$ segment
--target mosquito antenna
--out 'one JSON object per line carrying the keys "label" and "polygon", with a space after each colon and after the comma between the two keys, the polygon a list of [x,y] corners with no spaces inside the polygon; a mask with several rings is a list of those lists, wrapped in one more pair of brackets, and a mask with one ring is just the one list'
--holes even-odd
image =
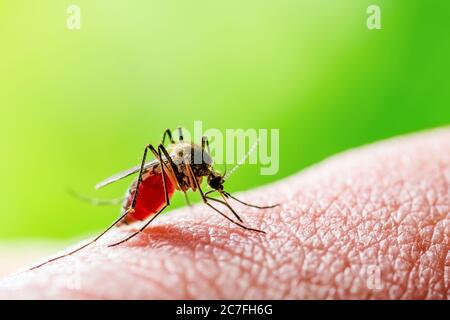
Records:
{"label": "mosquito antenna", "polygon": [[260,139],[258,138],[255,142],[251,147],[245,156],[224,176],[224,180],[226,180],[238,169],[255,150],[257,145],[258,145]]}
{"label": "mosquito antenna", "polygon": [[224,166],[224,171],[223,176],[224,178],[227,174],[227,166],[225,161]]}

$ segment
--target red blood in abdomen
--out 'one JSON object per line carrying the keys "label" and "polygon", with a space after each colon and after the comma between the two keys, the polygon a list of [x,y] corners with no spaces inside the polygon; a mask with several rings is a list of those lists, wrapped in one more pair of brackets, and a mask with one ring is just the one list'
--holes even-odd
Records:
{"label": "red blood in abdomen", "polygon": [[[125,219],[126,223],[130,223],[137,220],[144,220],[161,209],[165,203],[165,196],[163,182],[161,174],[152,174],[141,182],[134,212],[131,212]],[[166,174],[166,185],[169,198],[173,195],[175,189],[173,184]],[[130,207],[135,192],[131,192],[128,198],[126,207]]]}

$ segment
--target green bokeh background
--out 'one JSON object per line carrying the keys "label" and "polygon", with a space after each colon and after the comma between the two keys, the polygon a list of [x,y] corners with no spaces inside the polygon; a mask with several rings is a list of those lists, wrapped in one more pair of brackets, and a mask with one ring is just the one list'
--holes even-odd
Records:
{"label": "green bokeh background", "polygon": [[[191,129],[194,120],[202,120],[205,128],[280,128],[280,170],[276,176],[261,176],[257,166],[243,166],[227,184],[230,191],[244,190],[286,177],[336,152],[392,136],[450,123],[450,32],[449,21],[450,3],[445,1],[395,0],[236,1],[180,0],[136,1],[17,1],[0,1],[0,131],[1,146],[0,169],[0,239],[15,239],[28,237],[65,238],[96,231],[108,225],[118,214],[118,207],[92,207],[69,196],[66,190],[72,188],[87,195],[104,198],[122,196],[129,183],[129,179],[96,193],[91,186],[111,174],[136,164],[146,143],[158,143],[163,128],[181,125]],[[367,6],[376,3],[382,8],[382,30],[369,30],[366,26]],[[81,30],[67,30],[67,6],[73,3],[81,7]],[[181,196],[176,196],[174,206],[182,206]]]}

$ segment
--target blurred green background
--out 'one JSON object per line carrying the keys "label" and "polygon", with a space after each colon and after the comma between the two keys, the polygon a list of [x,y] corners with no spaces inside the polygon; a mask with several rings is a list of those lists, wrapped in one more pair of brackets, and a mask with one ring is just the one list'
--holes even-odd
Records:
{"label": "blurred green background", "polygon": [[[0,169],[0,240],[33,237],[61,239],[96,231],[108,225],[119,213],[119,207],[93,207],[69,196],[66,190],[72,188],[86,195],[107,198],[123,195],[131,179],[96,192],[92,185],[109,175],[138,163],[145,143],[159,143],[163,128],[181,125],[191,129],[194,120],[202,120],[205,128],[280,128],[280,172],[273,176],[261,176],[257,166],[245,165],[227,182],[229,190],[240,191],[280,179],[337,152],[391,136],[450,123],[450,32],[449,21],[450,3],[443,1],[396,0],[376,1],[355,0],[265,1],[184,1],[180,0],[138,1],[7,1],[0,1],[0,131],[1,146]],[[368,30],[366,9],[371,3],[381,6],[382,30]],[[70,30],[66,27],[67,7],[73,3],[81,7],[81,30]],[[174,207],[183,205],[182,198],[177,195]]]}

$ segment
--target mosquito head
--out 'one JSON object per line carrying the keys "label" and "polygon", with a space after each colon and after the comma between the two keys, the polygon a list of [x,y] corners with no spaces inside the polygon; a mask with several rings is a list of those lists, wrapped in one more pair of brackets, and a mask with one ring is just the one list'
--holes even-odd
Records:
{"label": "mosquito head", "polygon": [[207,181],[209,186],[214,189],[220,191],[224,190],[223,189],[223,185],[225,181],[222,175],[219,173],[213,170],[211,170],[209,175],[208,176]]}

